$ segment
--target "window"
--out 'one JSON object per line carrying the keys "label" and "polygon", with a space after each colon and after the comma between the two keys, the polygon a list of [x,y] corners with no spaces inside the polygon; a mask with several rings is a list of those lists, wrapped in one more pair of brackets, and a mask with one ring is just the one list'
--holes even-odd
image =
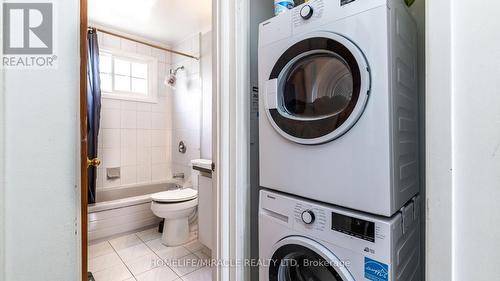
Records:
{"label": "window", "polygon": [[118,51],[101,50],[100,55],[100,71],[101,89],[103,97],[128,100],[151,102],[156,102],[157,96],[157,62],[154,58],[125,53]]}

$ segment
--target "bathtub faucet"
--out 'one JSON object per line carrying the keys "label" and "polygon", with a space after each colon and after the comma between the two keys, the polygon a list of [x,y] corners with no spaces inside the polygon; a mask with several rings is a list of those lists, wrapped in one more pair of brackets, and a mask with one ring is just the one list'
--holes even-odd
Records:
{"label": "bathtub faucet", "polygon": [[184,173],[174,173],[173,176],[174,179],[181,179],[183,180],[185,178]]}

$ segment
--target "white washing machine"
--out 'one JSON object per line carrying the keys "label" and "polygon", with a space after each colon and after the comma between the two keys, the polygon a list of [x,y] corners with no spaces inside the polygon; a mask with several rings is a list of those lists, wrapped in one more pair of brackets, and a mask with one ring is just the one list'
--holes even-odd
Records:
{"label": "white washing machine", "polygon": [[259,123],[260,147],[260,186],[379,215],[390,216],[419,192],[418,98],[417,91],[417,32],[416,25],[402,0],[313,0],[260,24],[259,45],[259,69],[260,113]]}
{"label": "white washing machine", "polygon": [[260,256],[259,281],[266,281],[417,281],[421,281],[420,250],[420,237],[419,198],[415,197],[400,211],[391,218],[371,215],[325,204],[320,204],[275,192],[261,191],[259,215],[259,246]]}

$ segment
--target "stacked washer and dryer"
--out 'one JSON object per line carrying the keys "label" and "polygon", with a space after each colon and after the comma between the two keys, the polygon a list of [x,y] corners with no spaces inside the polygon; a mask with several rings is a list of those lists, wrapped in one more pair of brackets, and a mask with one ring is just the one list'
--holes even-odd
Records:
{"label": "stacked washer and dryer", "polygon": [[261,24],[259,32],[259,117],[260,183],[259,232],[259,253],[262,265],[259,270],[260,281],[359,281],[363,280],[386,281],[421,281],[420,244],[419,156],[417,70],[417,28],[403,0],[312,0]]}

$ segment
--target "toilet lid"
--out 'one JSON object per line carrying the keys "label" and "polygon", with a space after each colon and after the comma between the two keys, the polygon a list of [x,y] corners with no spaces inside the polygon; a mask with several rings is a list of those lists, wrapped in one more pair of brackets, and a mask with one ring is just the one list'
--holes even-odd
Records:
{"label": "toilet lid", "polygon": [[179,202],[191,200],[197,198],[198,194],[199,193],[195,190],[190,188],[184,188],[186,189],[181,189],[171,190],[153,194],[151,197],[152,200],[158,202]]}

